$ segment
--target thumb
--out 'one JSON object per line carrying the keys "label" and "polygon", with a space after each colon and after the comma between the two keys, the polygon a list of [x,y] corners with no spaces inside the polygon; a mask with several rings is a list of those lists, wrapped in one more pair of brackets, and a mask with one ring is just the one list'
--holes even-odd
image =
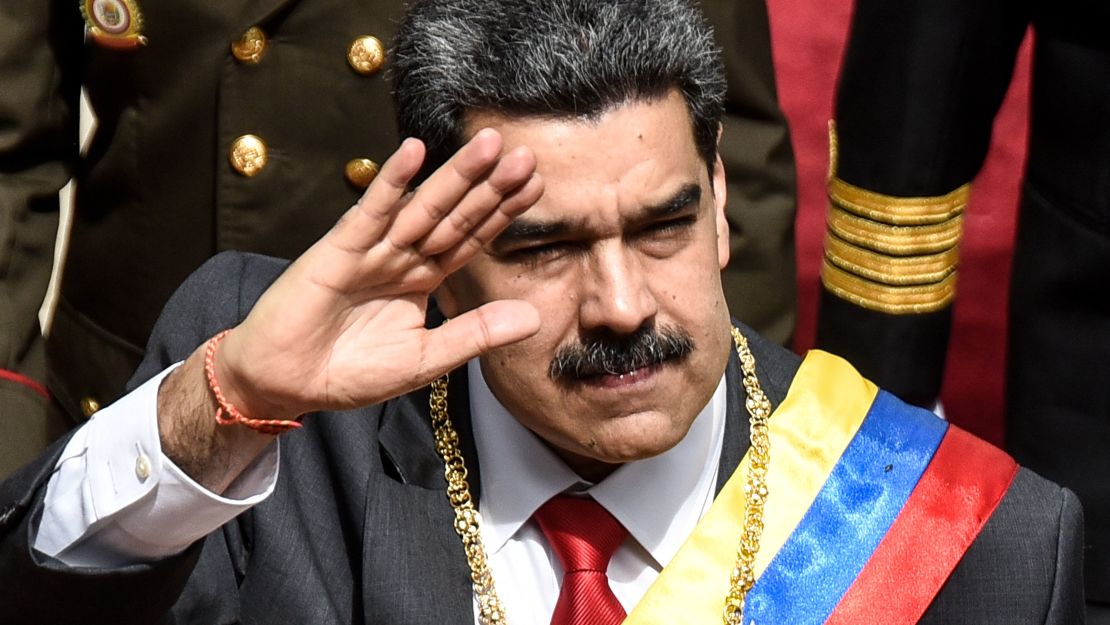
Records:
{"label": "thumb", "polygon": [[432,379],[459,366],[469,360],[493,349],[520,341],[534,335],[540,328],[540,315],[532,304],[520,300],[497,300],[483,305],[467,312],[430,331],[421,369]]}

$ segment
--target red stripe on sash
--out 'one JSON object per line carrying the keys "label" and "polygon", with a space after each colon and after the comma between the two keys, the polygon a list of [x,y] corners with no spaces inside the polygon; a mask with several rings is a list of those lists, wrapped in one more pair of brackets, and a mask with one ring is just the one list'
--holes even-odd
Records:
{"label": "red stripe on sash", "polygon": [[1017,473],[1019,467],[1006,453],[951,425],[935,454],[898,517],[868,562],[828,619],[825,625],[893,625],[917,623],[997,506]]}

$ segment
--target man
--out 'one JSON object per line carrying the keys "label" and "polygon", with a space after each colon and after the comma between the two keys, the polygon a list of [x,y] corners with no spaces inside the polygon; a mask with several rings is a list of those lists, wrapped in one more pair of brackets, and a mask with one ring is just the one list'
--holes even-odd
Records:
{"label": "man", "polygon": [[[273,0],[212,4],[206,1],[87,0],[61,4],[17,0],[0,23],[0,164],[0,309],[0,478],[27,462],[64,431],[118,398],[140,361],[153,324],[174,289],[210,256],[231,249],[293,259],[319,238],[358,197],[398,142],[389,90],[386,49],[404,7],[398,0]],[[729,171],[734,265],[726,271],[726,289],[734,310],[772,340],[788,345],[794,327],[793,165],[788,134],[776,97],[764,0],[707,1],[706,14],[717,26],[730,80],[721,153]],[[55,316],[44,348],[37,319],[51,271],[58,220],[57,192],[72,175],[76,180],[74,217]],[[84,87],[97,121],[87,152],[78,156],[77,109],[80,88]],[[757,299],[741,296],[755,289],[765,294]]]}
{"label": "man", "polygon": [[[716,153],[723,82],[719,57],[702,17],[685,1],[508,0],[499,3],[459,0],[416,3],[398,32],[395,72],[402,131],[409,135],[356,206],[292,266],[246,254],[220,256],[186,283],[166,309],[138,379],[147,382],[3,486],[0,552],[0,614],[26,622],[423,622],[606,623],[683,622],[802,622],[953,622],[1072,623],[1079,615],[1078,509],[1072,495],[1021,469],[989,447],[881,393],[830,356],[799,360],[729,321],[717,271],[729,260],[723,167]],[[448,320],[440,325],[427,306],[432,293]]]}
{"label": "man", "polygon": [[1006,447],[1019,461],[1076,492],[1085,507],[1086,594],[1103,621],[1110,622],[1110,482],[1103,478],[1110,470],[1110,403],[1105,356],[1110,350],[1110,313],[1100,287],[1110,281],[1110,150],[1110,53],[1104,26],[1110,18],[1108,3],[918,1],[899,3],[864,0],[857,3],[838,94],[839,163],[829,184],[830,206],[818,345],[851,360],[861,372],[908,401],[932,408],[940,391],[957,282],[958,246],[971,181],[984,163],[995,117],[1009,85],[1017,51],[1029,27],[1035,28],[1029,145],[1010,286],[1006,388]]}

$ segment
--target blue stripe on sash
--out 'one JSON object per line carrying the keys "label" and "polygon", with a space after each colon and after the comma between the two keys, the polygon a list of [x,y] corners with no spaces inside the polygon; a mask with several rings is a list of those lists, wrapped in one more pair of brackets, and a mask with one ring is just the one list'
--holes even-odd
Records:
{"label": "blue stripe on sash", "polygon": [[[888,393],[880,391],[859,430],[832,471],[817,497],[790,537],[748,594],[744,611],[746,623],[762,625],[818,625],[826,620],[865,565],[901,510],[932,458],[949,425],[927,411],[905,404]],[[773,445],[770,471],[774,471]]]}

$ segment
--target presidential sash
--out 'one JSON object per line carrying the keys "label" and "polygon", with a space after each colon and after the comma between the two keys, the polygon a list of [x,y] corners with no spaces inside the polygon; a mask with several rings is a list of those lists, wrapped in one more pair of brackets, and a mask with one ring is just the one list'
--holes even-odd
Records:
{"label": "presidential sash", "polygon": [[[770,419],[771,456],[763,538],[755,563],[757,582],[746,597],[744,624],[892,624],[917,622],[997,506],[1018,468],[1009,456],[922,409],[907,405],[879,389],[834,355],[813,351],[804,360],[785,399]],[[741,530],[748,460],[746,456],[685,544],[624,622],[628,625],[656,623],[720,623]]]}

